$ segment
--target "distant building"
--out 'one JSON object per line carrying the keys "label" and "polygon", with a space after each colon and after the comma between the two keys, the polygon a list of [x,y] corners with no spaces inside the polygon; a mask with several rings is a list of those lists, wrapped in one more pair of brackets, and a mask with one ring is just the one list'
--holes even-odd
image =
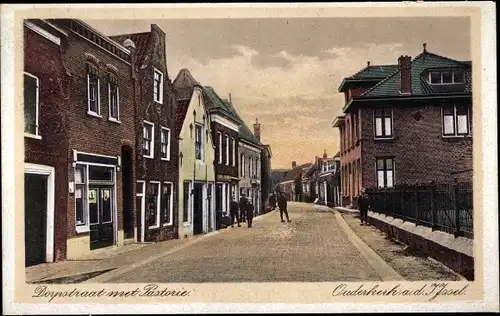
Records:
{"label": "distant building", "polygon": [[292,169],[271,169],[270,181],[271,193],[277,191],[275,190],[279,190],[279,184],[283,179],[291,170]]}
{"label": "distant building", "polygon": [[345,94],[344,116],[336,117],[333,126],[339,128],[341,143],[342,192],[344,203],[354,205],[362,187],[391,187],[401,184],[409,184],[434,182],[448,182],[456,178],[466,181],[472,181],[472,87],[471,62],[455,60],[426,51],[425,43],[423,52],[413,59],[407,55],[399,57],[397,65],[368,65],[353,76],[344,79],[338,90]]}
{"label": "distant building", "polygon": [[302,186],[302,175],[308,171],[313,165],[312,163],[308,163],[297,166],[295,160],[292,163],[292,170],[288,172],[279,184],[279,191],[284,192],[286,196],[289,201],[302,201],[303,197]]}

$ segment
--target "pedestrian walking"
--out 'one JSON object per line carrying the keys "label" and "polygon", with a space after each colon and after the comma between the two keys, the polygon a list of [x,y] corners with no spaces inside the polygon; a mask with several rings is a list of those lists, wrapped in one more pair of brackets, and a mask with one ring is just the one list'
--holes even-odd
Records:
{"label": "pedestrian walking", "polygon": [[246,215],[247,217],[247,225],[249,229],[250,227],[251,229],[253,220],[254,214],[254,208],[253,204],[249,202],[250,203],[247,203]]}
{"label": "pedestrian walking", "polygon": [[285,222],[283,218],[283,212],[286,216],[287,220],[287,222],[291,222],[291,219],[290,221],[289,216],[287,210],[287,199],[284,193],[285,192],[281,192],[279,197],[278,200],[278,205],[280,212],[280,214],[281,222]]}
{"label": "pedestrian walking", "polygon": [[234,194],[230,203],[230,215],[231,227],[234,227],[234,225],[235,219],[239,228],[240,226],[241,228],[240,221],[238,212],[239,210],[239,206]]}
{"label": "pedestrian walking", "polygon": [[366,188],[362,188],[360,197],[358,199],[358,208],[360,212],[360,215],[361,225],[369,225],[368,222],[368,209],[370,208],[370,204],[371,202],[369,196],[366,192]]}
{"label": "pedestrian walking", "polygon": [[243,194],[242,194],[239,201],[240,218],[240,222],[245,222],[246,220],[246,210],[248,201],[247,200],[245,195]]}
{"label": "pedestrian walking", "polygon": [[269,199],[269,203],[271,208],[271,212],[272,211],[276,209],[276,197],[274,193],[271,193]]}

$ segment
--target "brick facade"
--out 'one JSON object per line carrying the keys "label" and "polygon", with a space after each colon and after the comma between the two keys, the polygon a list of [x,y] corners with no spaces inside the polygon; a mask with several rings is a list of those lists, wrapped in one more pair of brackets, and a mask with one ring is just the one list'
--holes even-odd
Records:
{"label": "brick facade", "polygon": [[[53,167],[55,171],[55,184],[54,219],[54,260],[57,261],[65,259],[66,247],[68,188],[67,182],[68,164],[67,154],[68,148],[68,124],[67,95],[69,91],[67,87],[68,78],[63,65],[59,46],[25,26],[24,31],[24,72],[38,78],[39,96],[38,122],[40,139],[24,137],[25,155],[25,162]],[[42,23],[35,21],[31,21],[37,26],[61,38],[62,34]]]}

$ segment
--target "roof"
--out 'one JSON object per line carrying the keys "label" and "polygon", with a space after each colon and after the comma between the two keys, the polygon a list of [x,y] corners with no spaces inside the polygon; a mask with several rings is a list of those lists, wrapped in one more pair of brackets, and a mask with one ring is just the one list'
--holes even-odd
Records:
{"label": "roof", "polygon": [[303,174],[301,173],[306,172],[314,165],[311,163],[308,163],[304,164],[297,166],[287,173],[287,174],[283,179],[281,182],[282,182],[299,179],[298,178]]}
{"label": "roof", "polygon": [[138,67],[143,65],[146,60],[151,34],[151,32],[144,32],[142,33],[123,34],[121,35],[110,36],[108,37],[122,45],[126,39],[131,39],[134,43],[136,48],[135,53],[136,53],[135,66]]}
{"label": "roof", "polygon": [[[461,92],[472,92],[472,84],[470,67],[472,67],[470,63],[455,60],[432,53],[424,51],[411,61],[412,92],[411,96],[420,96],[443,93],[443,91],[434,89],[430,83],[429,85],[423,76],[428,70],[447,68],[462,68],[467,69],[465,84]],[[380,82],[370,89],[364,92],[360,97],[398,96],[400,96],[399,89],[400,91],[400,71],[398,70]],[[448,92],[452,91],[444,91]]]}
{"label": "roof", "polygon": [[357,81],[374,80],[379,81],[387,77],[392,74],[398,70],[398,65],[368,65],[356,73],[348,77],[344,78],[338,89],[339,93],[343,91],[347,83],[353,81]]}
{"label": "roof", "polygon": [[239,123],[239,120],[237,116],[233,113],[231,109],[217,94],[213,88],[209,86],[206,86],[202,88],[202,93],[204,98],[207,102],[207,105],[209,109],[219,111],[234,120]]}
{"label": "roof", "polygon": [[178,137],[180,133],[187,113],[191,99],[182,99],[180,100],[176,100],[176,114],[175,118],[177,130],[176,132]]}

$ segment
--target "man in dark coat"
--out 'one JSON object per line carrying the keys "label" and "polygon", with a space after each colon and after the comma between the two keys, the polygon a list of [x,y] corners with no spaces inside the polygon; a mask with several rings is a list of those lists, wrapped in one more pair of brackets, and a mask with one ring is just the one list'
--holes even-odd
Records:
{"label": "man in dark coat", "polygon": [[235,197],[234,194],[230,203],[230,213],[231,227],[234,227],[234,221],[236,220],[238,227],[241,227],[239,218],[238,213],[239,207]]}
{"label": "man in dark coat", "polygon": [[248,202],[246,207],[247,207],[246,211],[247,221],[248,228],[250,228],[252,227],[252,223],[254,214],[254,207],[252,203]]}
{"label": "man in dark coat", "polygon": [[362,193],[358,199],[358,209],[359,207],[360,215],[361,225],[368,225],[368,210],[370,206],[370,199],[367,193],[365,188],[361,188],[361,193]]}
{"label": "man in dark coat", "polygon": [[242,194],[239,201],[240,218],[240,222],[242,222],[246,221],[246,214],[247,204],[248,202],[245,195],[243,194]]}
{"label": "man in dark coat", "polygon": [[291,219],[290,221],[289,216],[287,210],[287,200],[285,195],[284,192],[280,192],[280,195],[278,199],[278,206],[280,210],[280,214],[281,222],[285,222],[283,218],[283,213],[285,213],[287,220],[287,222],[291,222]]}

